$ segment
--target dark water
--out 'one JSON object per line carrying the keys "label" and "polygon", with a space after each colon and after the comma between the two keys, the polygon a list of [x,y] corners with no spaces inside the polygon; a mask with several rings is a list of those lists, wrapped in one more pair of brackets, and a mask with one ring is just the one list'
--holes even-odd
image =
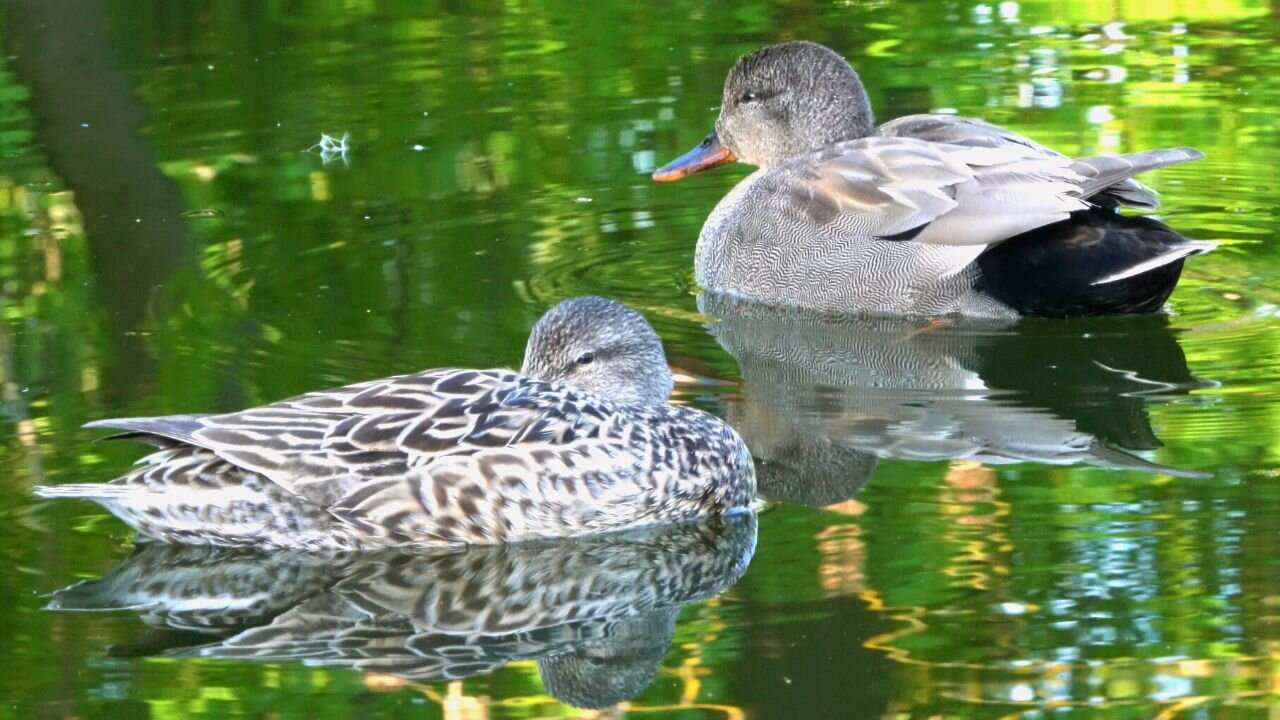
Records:
{"label": "dark water", "polygon": [[[1280,710],[1280,370],[1280,260],[1275,243],[1280,162],[1280,6],[1260,1],[693,3],[164,3],[0,1],[4,54],[0,83],[0,485],[10,499],[0,510],[0,717],[545,717],[583,714],[570,706],[634,696],[595,714],[686,717],[1274,718]],[[135,448],[95,443],[81,423],[105,416],[229,410],[341,383],[433,366],[518,364],[528,327],[549,304],[584,291],[609,295],[642,309],[666,340],[669,358],[689,375],[677,397],[731,419],[759,455],[762,492],[778,503],[747,527],[677,529],[620,546],[477,553],[446,572],[424,560],[317,567],[307,559],[133,554],[130,533],[94,506],[35,502],[32,485],[109,480],[139,454]],[[691,284],[692,247],[704,216],[747,170],[731,168],[663,187],[646,173],[700,139],[713,122],[723,74],[740,53],[792,37],[818,40],[841,50],[861,72],[881,118],[944,108],[1007,125],[1072,155],[1192,145],[1209,159],[1147,177],[1165,198],[1160,217],[1190,237],[1223,242],[1219,251],[1191,260],[1167,317],[988,325],[825,320],[710,306]],[[50,612],[50,592],[101,576],[142,578],[150,596],[238,598],[243,605],[204,614]],[[555,614],[573,603],[497,590],[482,580],[521,576],[533,587],[596,587],[602,600],[573,621]],[[246,626],[297,627],[300,619],[346,633],[346,644],[303,622],[312,642],[247,658]],[[458,630],[470,618],[525,618],[531,604],[551,617],[476,638]],[[321,133],[348,140],[346,157],[320,154]],[[459,596],[471,613],[438,620]]]}

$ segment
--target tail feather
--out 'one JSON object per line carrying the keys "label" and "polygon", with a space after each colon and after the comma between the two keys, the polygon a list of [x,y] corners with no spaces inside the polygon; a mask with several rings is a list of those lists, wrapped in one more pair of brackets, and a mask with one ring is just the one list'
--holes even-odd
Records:
{"label": "tail feather", "polygon": [[75,498],[96,502],[143,536],[170,542],[241,547],[305,547],[327,550],[350,550],[358,545],[347,527],[342,525],[321,506],[301,498],[255,474],[233,468],[225,479],[203,475],[193,479],[190,472],[180,472],[166,483],[148,485],[139,478],[151,469],[144,468],[109,483],[34,487],[35,496],[48,499]]}
{"label": "tail feather", "polygon": [[52,499],[57,498],[82,498],[101,502],[124,498],[137,491],[137,487],[104,483],[94,484],[74,484],[54,486],[36,486],[33,491],[37,497]]}
{"label": "tail feather", "polygon": [[[127,431],[105,439],[135,439],[157,445],[155,438],[186,444],[201,446],[194,436],[205,425],[200,421],[208,415],[188,415],[130,418],[116,418],[93,421],[83,426],[87,428],[102,428]],[[164,443],[161,447],[165,447],[172,443]]]}
{"label": "tail feather", "polygon": [[1058,317],[1156,312],[1161,309],[1178,281],[1185,257],[1213,249],[1214,243],[1187,239],[1152,218],[1122,215],[1099,207],[1089,211],[1074,214],[1070,219],[1003,242],[977,258],[982,275],[980,289],[1024,314]]}
{"label": "tail feather", "polygon": [[1159,207],[1159,193],[1153,189],[1139,182],[1135,178],[1130,178],[1102,190],[1092,197],[1092,201],[1104,207],[1123,206],[1152,210]]}
{"label": "tail feather", "polygon": [[1087,198],[1126,181],[1135,176],[1148,171],[1169,166],[1203,159],[1205,154],[1192,148],[1169,148],[1112,156],[1095,156],[1077,159],[1071,165],[1071,170],[1088,179],[1081,185],[1081,197]]}
{"label": "tail feather", "polygon": [[1090,284],[1099,285],[1127,279],[1180,260],[1189,256],[1204,253],[1218,247],[1218,243],[1210,241],[1188,241],[1183,244],[1172,247],[1164,252],[1096,280]]}

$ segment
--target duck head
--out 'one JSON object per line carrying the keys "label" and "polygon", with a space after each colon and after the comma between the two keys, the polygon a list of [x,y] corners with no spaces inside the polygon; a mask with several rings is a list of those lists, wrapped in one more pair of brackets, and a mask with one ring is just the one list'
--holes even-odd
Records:
{"label": "duck head", "polygon": [[737,160],[766,169],[807,153],[841,141],[868,136],[874,131],[872,110],[859,76],[843,58],[825,46],[805,41],[795,41],[760,49],[738,60],[725,81],[721,110],[714,130],[699,146],[653,173],[656,181],[674,181],[699,171]]}
{"label": "duck head", "polygon": [[619,303],[597,296],[584,296],[561,302],[543,315],[530,334],[521,373],[538,380],[568,385],[621,404],[666,404],[673,387],[673,379],[659,338],[647,321],[637,312]]}

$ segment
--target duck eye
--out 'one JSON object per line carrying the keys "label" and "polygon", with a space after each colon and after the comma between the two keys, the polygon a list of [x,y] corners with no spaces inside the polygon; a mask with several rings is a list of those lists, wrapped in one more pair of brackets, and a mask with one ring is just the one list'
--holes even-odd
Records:
{"label": "duck eye", "polygon": [[755,92],[747,91],[742,94],[739,98],[739,103],[750,103],[755,101],[758,99],[758,95]]}
{"label": "duck eye", "polygon": [[579,365],[586,365],[592,363],[595,359],[594,353],[590,352],[585,352],[576,358],[575,363]]}

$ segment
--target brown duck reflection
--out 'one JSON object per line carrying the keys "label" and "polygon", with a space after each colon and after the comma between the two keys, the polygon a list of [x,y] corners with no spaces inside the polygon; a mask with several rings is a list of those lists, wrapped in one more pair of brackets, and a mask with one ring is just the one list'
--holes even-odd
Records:
{"label": "brown duck reflection", "polygon": [[1075,321],[1052,320],[994,321],[834,315],[771,307],[705,293],[699,299],[700,310],[717,318],[707,329],[738,362],[743,380],[742,401],[726,407],[726,418],[745,439],[757,461],[758,487],[765,498],[815,507],[848,500],[867,483],[881,459],[971,460],[988,464],[1026,463],[1091,466],[1186,476],[1198,474],[1157,464],[1134,454],[1162,446],[1150,424],[1147,407],[1153,396],[1176,396],[1209,384],[1194,377],[1167,319],[1160,316],[1109,318]]}
{"label": "brown duck reflection", "polygon": [[512,661],[536,659],[547,692],[562,702],[589,709],[609,706],[633,697],[652,683],[673,638],[676,616],[683,605],[713,597],[731,587],[746,570],[755,548],[756,518],[746,513],[709,521],[578,539],[483,547],[421,555],[386,553],[335,557],[285,553],[267,554],[211,548],[148,544],[99,579],[79,583],[54,593],[48,609],[61,611],[126,610],[137,612],[150,629],[130,644],[109,647],[109,655],[285,661],[390,674],[413,680],[451,680],[489,673]]}

